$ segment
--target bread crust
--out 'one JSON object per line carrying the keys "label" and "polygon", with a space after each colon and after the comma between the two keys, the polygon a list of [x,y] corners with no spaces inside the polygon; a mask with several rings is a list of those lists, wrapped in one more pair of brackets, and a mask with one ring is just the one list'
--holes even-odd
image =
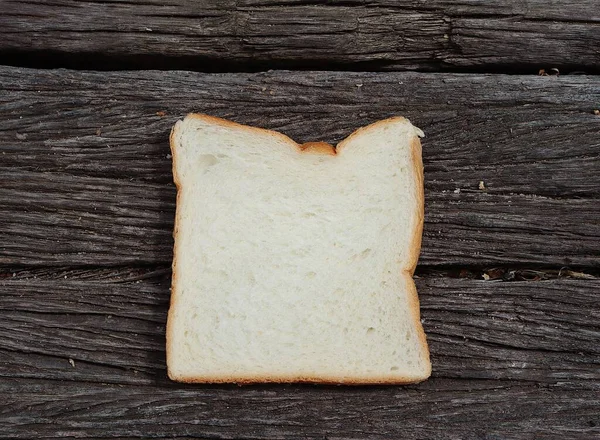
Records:
{"label": "bread crust", "polygon": [[170,379],[176,381],[180,381],[176,376],[172,375],[172,371],[169,367],[169,359],[173,359],[172,352],[172,346],[171,341],[173,337],[173,327],[175,306],[178,296],[174,294],[178,276],[178,273],[176,269],[178,240],[177,239],[181,206],[180,202],[181,194],[181,186],[178,176],[176,172],[177,156],[174,139],[181,121],[178,121],[172,129],[169,138],[172,161],[172,172],[177,192],[176,199],[176,209],[174,227],[173,233],[174,245],[172,267],[172,275],[170,301],[166,327],[166,349],[167,373]]}
{"label": "bread crust", "polygon": [[[427,379],[431,373],[430,355],[425,333],[420,320],[420,307],[417,290],[412,278],[417,264],[420,252],[424,219],[424,184],[421,143],[416,133],[411,143],[411,153],[412,169],[418,194],[418,207],[414,221],[409,263],[402,270],[409,291],[408,295],[409,307],[422,349],[425,354],[428,367],[426,374],[421,377],[398,376],[394,377],[367,377],[363,378],[321,375],[261,375],[199,376],[189,377],[175,374],[169,366],[169,361],[172,357],[174,311],[177,300],[176,289],[178,274],[176,267],[177,262],[178,230],[180,222],[180,208],[181,184],[177,175],[177,152],[174,140],[182,121],[178,121],[171,131],[169,140],[172,158],[172,170],[177,191],[175,222],[173,235],[174,244],[172,271],[171,295],[166,330],[167,375],[173,381],[188,383],[236,383],[240,385],[259,383],[301,383],[357,385],[386,385],[418,383]],[[191,113],[184,118],[197,118],[213,124],[273,136],[295,148],[299,153],[310,154],[337,155],[353,137],[391,123],[401,122],[411,124],[405,117],[393,117],[359,128],[335,146],[324,142],[310,142],[299,144],[281,132],[245,125],[205,114]]]}
{"label": "bread crust", "polygon": [[430,354],[426,337],[421,321],[420,314],[420,304],[417,290],[413,279],[413,275],[418,262],[421,247],[424,222],[424,172],[422,160],[422,147],[418,136],[415,136],[411,144],[411,155],[413,166],[414,177],[416,181],[415,186],[418,191],[418,204],[417,217],[414,223],[413,236],[410,262],[404,270],[404,274],[410,291],[408,299],[414,321],[414,328],[416,329],[424,354],[425,352],[428,369],[426,375],[426,379],[431,375],[432,367],[430,359]]}
{"label": "bread crust", "polygon": [[306,376],[263,375],[241,376],[229,376],[175,377],[169,374],[169,378],[174,381],[184,383],[213,384],[218,384],[233,383],[241,386],[248,385],[266,383],[279,383],[284,384],[299,383],[321,385],[346,385],[351,386],[374,385],[396,385],[415,384],[425,381],[430,376],[417,378],[403,377],[396,377],[392,378],[386,377],[376,378],[378,377],[352,378],[345,378],[341,376],[326,376],[322,375]]}
{"label": "bread crust", "polygon": [[300,145],[301,153],[308,154],[314,154],[329,155],[336,156],[336,148],[330,144],[323,142],[308,142]]}

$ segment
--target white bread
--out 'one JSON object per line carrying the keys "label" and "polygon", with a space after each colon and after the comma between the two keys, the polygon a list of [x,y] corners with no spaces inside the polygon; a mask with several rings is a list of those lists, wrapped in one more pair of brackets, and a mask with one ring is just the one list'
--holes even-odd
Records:
{"label": "white bread", "polygon": [[419,130],[401,116],[381,121],[356,131],[335,148],[323,142],[300,145],[280,133],[246,126],[204,115],[191,114],[174,126],[171,135],[174,179],[178,189],[171,302],[167,328],[167,361],[169,378],[177,381],[214,383],[295,382],[364,384],[420,382],[432,373],[428,349],[420,319],[418,298],[412,277],[420,249],[423,220],[423,179]]}

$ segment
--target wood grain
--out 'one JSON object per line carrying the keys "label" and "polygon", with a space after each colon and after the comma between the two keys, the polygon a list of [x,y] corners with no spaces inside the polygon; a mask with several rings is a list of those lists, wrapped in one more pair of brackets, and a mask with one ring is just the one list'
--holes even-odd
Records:
{"label": "wood grain", "polygon": [[540,386],[536,384],[495,381],[466,381],[447,379],[433,379],[423,385],[407,387],[359,387],[261,386],[257,387],[215,386],[188,386],[166,385],[150,387],[79,383],[76,387],[69,383],[53,381],[12,379],[0,382],[0,393],[6,396],[0,408],[4,423],[0,424],[0,438],[128,438],[276,439],[367,439],[380,440],[394,438],[414,440],[426,438],[456,440],[509,438],[514,439],[594,439],[600,434],[597,408],[600,404],[598,389],[579,383],[561,383],[549,386]]}
{"label": "wood grain", "polygon": [[431,349],[434,369],[432,379],[419,385],[404,387],[325,387],[281,385],[263,386],[194,386],[171,383],[166,377],[164,359],[164,329],[169,295],[168,284],[147,280],[131,283],[102,282],[76,279],[21,279],[17,277],[0,281],[0,359],[0,394],[6,397],[0,405],[0,438],[48,438],[65,437],[104,438],[154,436],[217,438],[373,438],[438,438],[442,439],[521,438],[591,438],[599,434],[600,376],[600,280],[561,280],[538,282],[490,282],[441,278],[417,279],[422,308],[422,317]]}
{"label": "wood grain", "polygon": [[[564,381],[600,381],[600,281],[563,279],[540,282],[495,282],[429,277],[416,280],[420,296],[423,323],[428,336],[434,365],[434,378],[522,380],[549,383]],[[1,311],[3,319],[0,325],[2,359],[0,372],[2,376],[139,384],[165,383],[164,336],[169,297],[169,283],[146,281],[120,283],[65,279],[9,279],[0,282]],[[76,362],[75,369],[68,362],[69,357]]]}
{"label": "wood grain", "polygon": [[[4,88],[0,102],[0,264],[72,266],[83,265],[170,264],[172,244],[171,234],[175,200],[168,143],[169,130],[177,119],[191,111],[200,111],[284,132],[300,142],[319,139],[335,143],[359,126],[393,115],[404,114],[428,134],[423,141],[426,187],[426,220],[421,265],[469,265],[518,264],[599,266],[600,262],[600,135],[600,118],[591,112],[600,101],[600,79],[593,77],[544,78],[533,76],[474,75],[409,73],[279,72],[252,74],[200,74],[185,72],[126,72],[100,73],[59,70],[46,71],[0,67],[0,79]],[[478,189],[481,180],[487,189]]]}
{"label": "wood grain", "polygon": [[542,67],[557,67],[597,70],[600,59],[600,14],[596,0],[549,2],[542,0],[449,1],[445,0],[416,1],[362,0],[335,2],[297,0],[272,2],[261,0],[194,1],[184,0],[107,1],[101,0],[40,2],[33,0],[5,0],[0,6],[0,54],[18,63],[61,65],[88,69],[123,68],[182,68],[198,70],[300,67],[318,69],[324,64],[354,69],[413,69],[516,68],[533,72]]}
{"label": "wood grain", "polygon": [[[167,71],[97,72],[0,67],[0,397],[0,438],[50,438],[391,439],[600,439],[600,115],[600,76],[536,77],[539,68],[600,73],[600,10],[596,1],[496,0],[367,1],[261,0],[83,0],[4,0],[0,2],[0,64],[104,70],[162,69]],[[331,387],[292,385],[245,386],[199,386],[173,383],[166,378],[164,339],[168,303],[175,195],[167,137],[174,122],[192,110],[281,131],[300,142],[321,139],[335,144],[359,126],[400,113],[427,132],[423,144],[426,186],[426,222],[417,285],[434,368],[431,380],[404,387]],[[495,273],[512,268],[547,268],[559,279],[510,282],[447,278],[449,274]],[[255,73],[196,74],[173,69],[252,72],[272,68],[382,71],[387,73],[286,71]],[[532,73],[528,76],[466,74],[396,73],[392,70]],[[575,265],[587,274],[583,280],[563,277],[583,275],[562,268]]]}

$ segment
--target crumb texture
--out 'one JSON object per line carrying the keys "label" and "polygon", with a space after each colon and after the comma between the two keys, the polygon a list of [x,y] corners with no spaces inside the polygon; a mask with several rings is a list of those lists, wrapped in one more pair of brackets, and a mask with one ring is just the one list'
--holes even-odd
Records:
{"label": "crumb texture", "polygon": [[351,382],[407,382],[427,379],[431,370],[412,279],[415,234],[421,234],[422,190],[413,153],[415,139],[422,133],[403,118],[393,118],[360,130],[337,146],[337,154],[307,154],[285,136],[190,115],[175,126],[172,138],[175,177],[179,187],[173,299],[169,316],[168,365],[170,376],[177,380],[221,381],[307,378]]}

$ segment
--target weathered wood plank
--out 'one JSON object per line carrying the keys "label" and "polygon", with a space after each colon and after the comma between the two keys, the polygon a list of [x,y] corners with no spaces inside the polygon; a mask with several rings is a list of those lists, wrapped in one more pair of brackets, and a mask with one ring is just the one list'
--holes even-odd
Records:
{"label": "weathered wood plank", "polygon": [[371,69],[430,69],[512,66],[534,69],[546,66],[575,67],[597,70],[600,59],[600,14],[596,0],[549,2],[543,0],[463,1],[432,0],[428,1],[388,0],[328,2],[298,0],[270,2],[262,0],[195,1],[183,0],[108,1],[102,0],[41,2],[33,0],[11,0],[2,2],[0,12],[0,56],[23,54],[22,60],[34,62],[37,57],[50,64],[63,63],[81,68],[132,67],[188,68],[204,70],[227,67],[245,68],[295,66],[318,68],[325,62],[349,66],[367,66]]}
{"label": "weathered wood plank", "polygon": [[[522,438],[592,438],[600,433],[600,420],[597,409],[600,404],[600,280],[561,280],[538,282],[491,282],[437,278],[418,279],[423,319],[430,344],[434,368],[433,377],[425,383],[406,387],[320,387],[283,385],[239,387],[233,386],[193,386],[176,384],[166,379],[164,364],[164,328],[169,295],[168,284],[144,280],[132,283],[120,283],[45,277],[40,279],[13,277],[0,281],[0,376],[1,414],[0,437],[21,438],[67,438],[186,437],[243,439],[286,438],[437,438],[441,439]],[[87,278],[89,274],[74,272],[73,276]]]}
{"label": "weathered wood plank", "polygon": [[[434,368],[433,377],[440,378],[535,381],[539,383],[582,381],[600,382],[600,281],[566,279],[538,282],[491,282],[429,277],[416,280],[420,294],[423,323],[428,336]],[[0,312],[3,318],[0,323],[0,376],[147,385],[167,383],[164,356],[164,336],[170,284],[145,281],[134,283],[106,283],[65,279],[11,279],[0,281]],[[68,362],[73,358],[75,367]]]}
{"label": "weathered wood plank", "polygon": [[[4,212],[2,221],[0,263],[31,265],[97,265],[169,263],[172,258],[172,234],[175,198],[173,186],[46,173],[4,171],[1,178],[0,201]],[[546,264],[598,266],[600,252],[599,231],[600,205],[597,199],[551,199],[538,197],[464,192],[460,194],[429,192],[426,196],[426,221],[420,262],[424,265],[470,264],[474,265],[509,264],[517,262]]]}
{"label": "weathered wood plank", "polygon": [[9,379],[0,382],[0,393],[5,397],[0,405],[3,422],[0,426],[0,436],[4,438],[143,438],[296,439],[420,439],[429,438],[454,440],[485,439],[593,439],[600,434],[598,411],[600,400],[597,386],[584,383],[562,383],[550,386],[502,381],[468,381],[445,379],[432,379],[424,384],[406,387],[353,387],[271,386],[184,386],[171,384],[149,387],[77,383],[37,380]]}
{"label": "weathered wood plank", "polygon": [[[102,73],[1,68],[0,78],[3,88],[0,101],[0,265],[72,265],[167,264],[171,261],[171,235],[175,193],[171,180],[168,133],[175,120],[190,111],[201,111],[279,130],[302,142],[318,139],[337,142],[356,127],[395,114],[404,114],[428,133],[423,142],[426,185],[426,220],[421,265],[482,265],[514,263],[599,266],[600,262],[600,118],[591,111],[600,103],[600,79],[593,77],[546,78],[534,77],[407,73],[275,72],[259,74],[197,74],[186,72],[128,72]],[[478,190],[479,181],[485,181],[486,191]]]}

